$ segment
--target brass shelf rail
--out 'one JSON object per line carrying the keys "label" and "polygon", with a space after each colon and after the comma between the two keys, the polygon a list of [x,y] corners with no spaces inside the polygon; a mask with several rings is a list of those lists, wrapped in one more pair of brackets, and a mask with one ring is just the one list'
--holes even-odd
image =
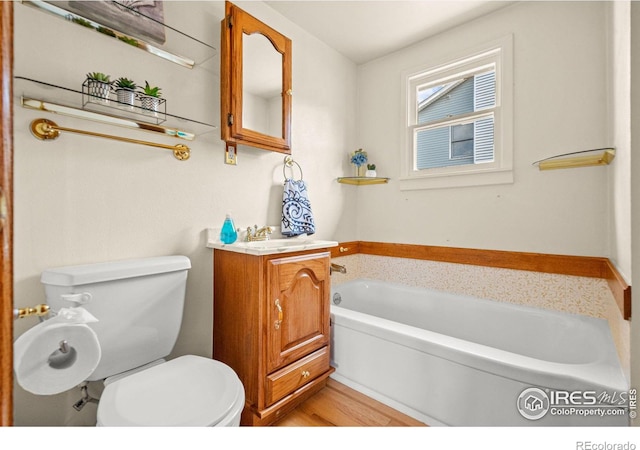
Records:
{"label": "brass shelf rail", "polygon": [[189,160],[190,155],[190,151],[189,147],[183,144],[171,145],[164,144],[112,135],[77,129],[58,126],[55,122],[45,119],[34,119],[30,125],[30,131],[37,139],[44,140],[54,140],[58,138],[61,132],[67,132],[90,136],[110,139],[125,142],[149,146],[173,151],[175,158],[181,161]]}

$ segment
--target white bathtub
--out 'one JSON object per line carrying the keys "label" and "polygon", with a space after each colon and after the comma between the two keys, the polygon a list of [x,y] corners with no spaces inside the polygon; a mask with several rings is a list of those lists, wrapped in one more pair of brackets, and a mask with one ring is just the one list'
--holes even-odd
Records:
{"label": "white bathtub", "polygon": [[[355,280],[332,287],[331,317],[333,378],[382,402],[430,425],[479,426],[518,426],[629,425],[626,407],[630,393],[606,320],[503,303],[466,296],[371,280]],[[544,416],[534,418],[538,412]]]}

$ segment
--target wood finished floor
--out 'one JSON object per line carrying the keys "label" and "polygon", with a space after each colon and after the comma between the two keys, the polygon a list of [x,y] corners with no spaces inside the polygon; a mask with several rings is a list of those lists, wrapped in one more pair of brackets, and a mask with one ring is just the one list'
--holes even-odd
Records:
{"label": "wood finished floor", "polygon": [[356,391],[334,380],[329,378],[327,386],[301,404],[294,410],[272,426],[287,427],[331,426],[346,427],[392,427],[415,426],[426,426],[425,424],[414,419]]}

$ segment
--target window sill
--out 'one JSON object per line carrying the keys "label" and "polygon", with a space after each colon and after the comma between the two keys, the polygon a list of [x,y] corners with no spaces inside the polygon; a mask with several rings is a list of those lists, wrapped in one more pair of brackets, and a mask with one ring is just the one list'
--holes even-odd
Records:
{"label": "window sill", "polygon": [[437,189],[461,187],[484,186],[488,185],[511,184],[514,182],[512,169],[499,169],[485,172],[461,173],[452,173],[440,175],[417,177],[404,177],[399,180],[400,186],[400,190],[416,190]]}

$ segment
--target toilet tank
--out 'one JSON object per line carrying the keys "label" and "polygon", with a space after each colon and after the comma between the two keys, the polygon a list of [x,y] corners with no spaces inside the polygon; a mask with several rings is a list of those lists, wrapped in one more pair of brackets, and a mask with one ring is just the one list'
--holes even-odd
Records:
{"label": "toilet tank", "polygon": [[159,257],[55,268],[42,272],[41,281],[45,288],[46,301],[54,312],[66,307],[82,306],[99,320],[88,324],[96,333],[102,350],[101,362],[88,380],[100,380],[112,375],[118,374],[167,356],[174,347],[181,326],[188,270],[191,266],[188,258],[184,256],[166,256]]}

